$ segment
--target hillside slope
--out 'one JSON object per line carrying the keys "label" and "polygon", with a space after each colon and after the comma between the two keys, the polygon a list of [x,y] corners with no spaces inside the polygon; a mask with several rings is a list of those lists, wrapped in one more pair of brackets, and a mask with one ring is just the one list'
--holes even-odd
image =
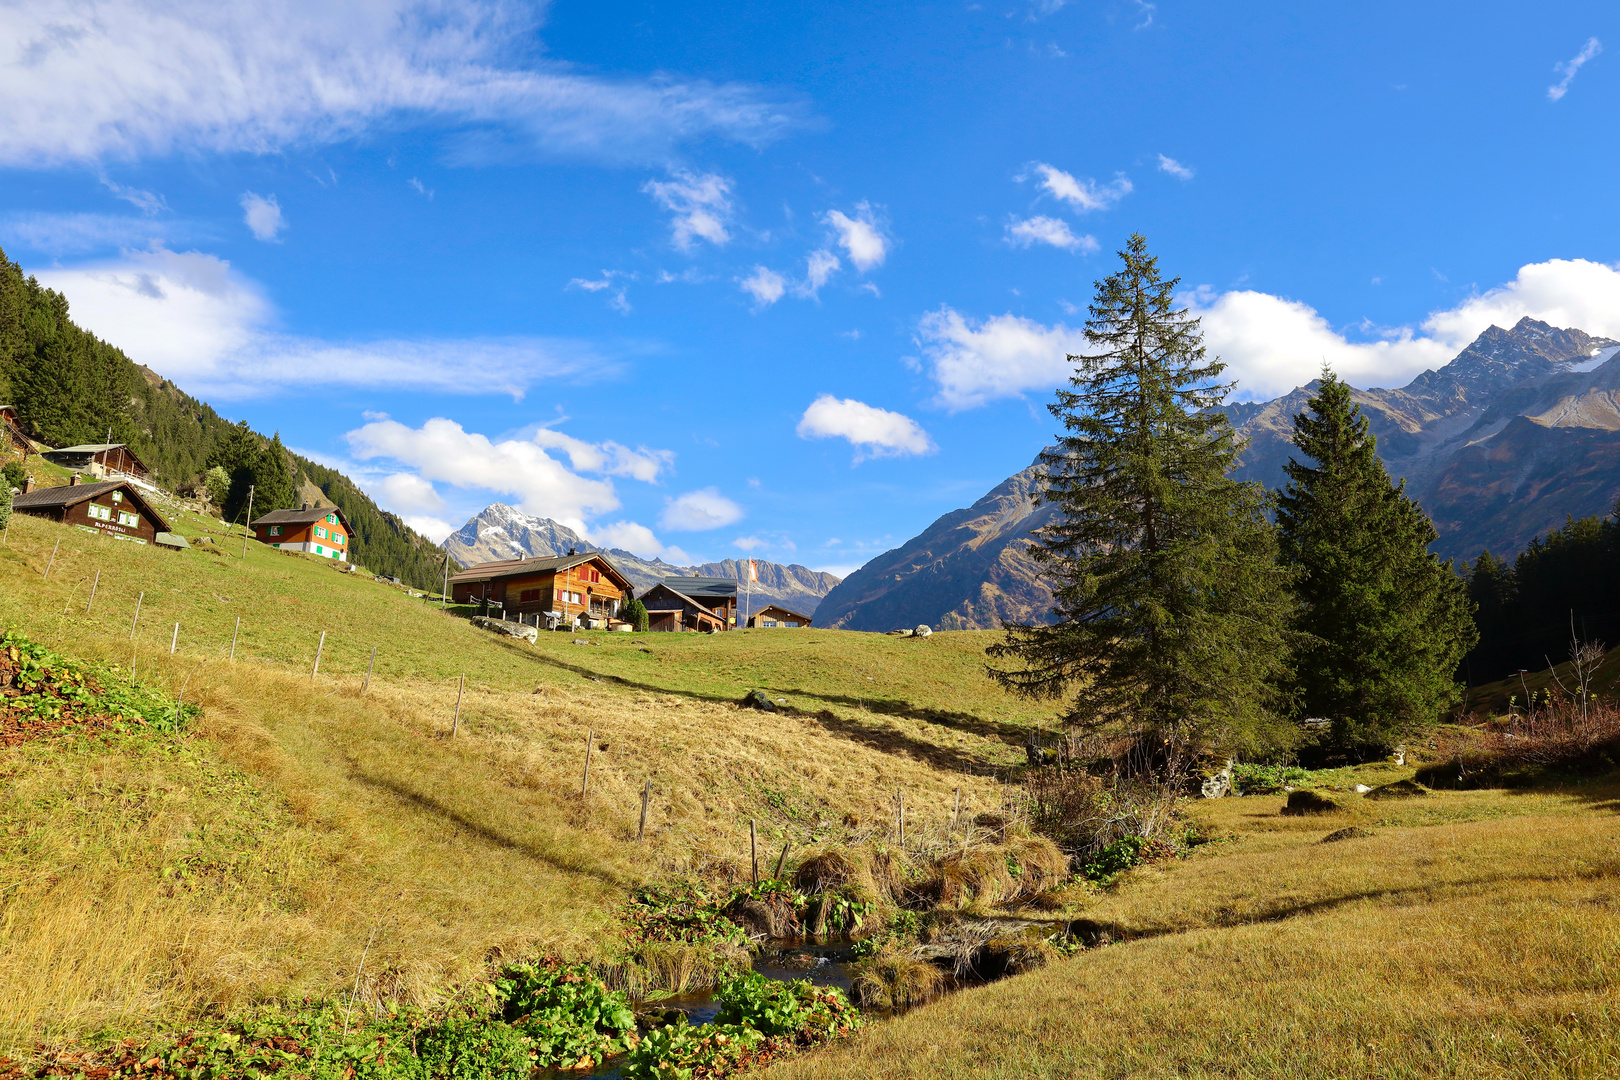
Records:
{"label": "hillside slope", "polygon": [[1028,550],[1031,533],[1049,523],[1056,508],[1034,504],[1037,465],[1032,465],[992,490],[970,507],[944,515],[908,543],[870,560],[825,596],[818,621],[821,625],[854,630],[885,631],[924,624],[943,629],[998,629],[1004,621],[1027,622],[1046,620],[1053,598]]}
{"label": "hillside slope", "polygon": [[[495,503],[474,516],[440,545],[463,565],[504,559],[561,555],[572,551],[605,551],[640,593],[664,578],[688,576],[720,577],[742,582],[747,561],[731,559],[680,567],[660,559],[647,559],[623,549],[601,549],[565,526],[549,519],[526,515],[505,504]],[[797,564],[787,565],[756,559],[759,581],[746,586],[753,611],[773,603],[807,615],[815,615],[823,598],[841,579]]]}

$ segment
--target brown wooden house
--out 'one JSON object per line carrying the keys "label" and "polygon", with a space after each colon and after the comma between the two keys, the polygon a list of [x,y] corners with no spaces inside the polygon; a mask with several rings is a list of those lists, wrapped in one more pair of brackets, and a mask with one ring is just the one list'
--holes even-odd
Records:
{"label": "brown wooden house", "polygon": [[747,626],[751,628],[807,628],[811,626],[812,617],[772,604],[747,619]]}
{"label": "brown wooden house", "polygon": [[98,478],[121,475],[145,481],[150,478],[150,471],[144,463],[130,451],[126,444],[90,444],[45,451],[42,455],[48,461],[65,468],[89,472]]}
{"label": "brown wooden house", "polygon": [[739,608],[739,582],[728,578],[693,576],[664,578],[659,584],[667,586],[678,595],[697,601],[702,608],[721,617],[723,621],[723,630],[737,627]]}
{"label": "brown wooden house", "polygon": [[303,552],[343,562],[347,562],[350,545],[350,530],[342,511],[335,507],[317,507],[306,503],[300,510],[289,509],[273,511],[251,522],[250,527],[261,542],[282,550]]}
{"label": "brown wooden house", "polygon": [[159,533],[169,533],[169,525],[147,502],[135,485],[126,480],[83,484],[76,475],[69,485],[35,490],[29,482],[27,490],[15,497],[13,510],[75,526],[86,531],[109,535],[114,539],[146,544],[156,542]]}
{"label": "brown wooden house", "polygon": [[728,608],[723,600],[717,603],[713,597],[693,597],[677,590],[670,584],[683,579],[670,579],[656,584],[640,598],[649,613],[649,630],[664,632],[695,631],[722,631],[728,629]]}
{"label": "brown wooden house", "polygon": [[617,619],[622,606],[633,597],[632,583],[600,552],[478,563],[450,577],[452,603],[499,607],[503,614],[519,616],[520,621],[537,622],[540,616],[552,615],[571,625],[575,618]]}

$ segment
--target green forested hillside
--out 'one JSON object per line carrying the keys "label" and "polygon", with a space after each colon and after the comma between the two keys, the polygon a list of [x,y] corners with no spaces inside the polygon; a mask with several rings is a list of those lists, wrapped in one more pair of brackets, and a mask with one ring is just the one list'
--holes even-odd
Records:
{"label": "green forested hillside", "polygon": [[300,480],[308,478],[345,512],[355,533],[351,556],[367,568],[398,577],[421,588],[435,588],[441,580],[442,553],[427,540],[381,509],[346,476],[287,452],[277,437],[268,438],[242,424],[233,424],[156,373],[134,363],[120,349],[77,326],[70,317],[68,298],[41,285],[0,251],[0,403],[14,404],[29,435],[51,447],[108,441],[127,443],[152,470],[157,484],[178,493],[192,492],[210,467],[223,467],[232,482],[222,510],[234,521],[243,517],[248,486],[254,486],[254,513],[293,506]]}

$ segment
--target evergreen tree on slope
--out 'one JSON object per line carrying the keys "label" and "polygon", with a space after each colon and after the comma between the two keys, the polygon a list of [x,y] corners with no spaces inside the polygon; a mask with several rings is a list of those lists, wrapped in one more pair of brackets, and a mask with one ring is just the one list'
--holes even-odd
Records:
{"label": "evergreen tree on slope", "polygon": [[1031,550],[1055,578],[1053,625],[1008,625],[1007,639],[987,651],[1018,666],[991,668],[991,676],[1016,693],[1038,698],[1072,697],[1065,721],[1083,731],[1140,733],[1161,739],[1173,764],[1200,750],[1251,751],[1290,742],[1293,729],[1278,719],[1276,685],[1286,674],[1287,573],[1276,561],[1276,534],[1266,517],[1266,497],[1258,485],[1235,482],[1226,476],[1241,448],[1219,406],[1231,387],[1215,382],[1225,365],[1206,358],[1197,319],[1175,306],[1176,279],[1163,279],[1141,236],[1132,235],[1121,270],[1098,284],[1084,332],[1094,352],[1071,358],[1077,371],[1050,409],[1067,431],[1042,457],[1042,501],[1059,505],[1062,514]]}
{"label": "evergreen tree on slope", "polygon": [[1295,417],[1294,443],[1315,466],[1293,460],[1285,467],[1290,481],[1278,501],[1282,559],[1297,570],[1295,589],[1301,603],[1297,627],[1302,633],[1296,673],[1300,704],[1308,715],[1332,719],[1335,742],[1344,750],[1365,755],[1381,752],[1417,726],[1433,720],[1458,700],[1457,665],[1478,638],[1465,581],[1427,550],[1437,534],[1429,519],[1400,485],[1391,482],[1376,452],[1376,440],[1346,384],[1328,372],[1305,412]]}

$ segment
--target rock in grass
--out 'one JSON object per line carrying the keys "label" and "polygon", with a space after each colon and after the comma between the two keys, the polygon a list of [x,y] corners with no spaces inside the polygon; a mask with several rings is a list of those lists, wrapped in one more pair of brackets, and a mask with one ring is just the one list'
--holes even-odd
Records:
{"label": "rock in grass", "polygon": [[777,708],[765,692],[755,689],[745,696],[741,703],[742,707],[756,709],[773,713]]}
{"label": "rock in grass", "polygon": [[912,636],[918,638],[927,638],[931,636],[933,632],[929,626],[925,624],[920,624],[912,631]]}
{"label": "rock in grass", "polygon": [[1280,812],[1285,816],[1300,816],[1324,814],[1340,812],[1343,808],[1335,800],[1321,793],[1307,789],[1300,789],[1289,794],[1286,805]]}
{"label": "rock in grass", "polygon": [[1351,826],[1332,832],[1322,839],[1321,843],[1331,843],[1351,839],[1371,837],[1374,833],[1361,827]]}
{"label": "rock in grass", "polygon": [[484,616],[474,616],[471,621],[474,625],[493,632],[520,639],[533,643],[537,641],[538,631],[536,627],[524,624],[508,622]]}
{"label": "rock in grass", "polygon": [[1366,798],[1376,800],[1405,798],[1424,797],[1431,795],[1430,790],[1412,780],[1401,780],[1375,788],[1366,794]]}

